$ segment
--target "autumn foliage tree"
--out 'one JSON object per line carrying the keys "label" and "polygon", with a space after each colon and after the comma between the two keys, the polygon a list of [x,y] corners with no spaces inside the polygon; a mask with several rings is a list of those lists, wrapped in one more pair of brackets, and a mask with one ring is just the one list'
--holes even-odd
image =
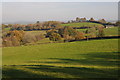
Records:
{"label": "autumn foliage tree", "polygon": [[103,27],[99,27],[98,30],[98,35],[97,36],[102,38],[103,37],[105,36],[104,29]]}
{"label": "autumn foliage tree", "polygon": [[61,36],[57,33],[52,33],[49,37],[49,39],[53,41],[57,41],[61,40]]}
{"label": "autumn foliage tree", "polygon": [[84,38],[86,37],[84,36],[85,34],[81,32],[77,32],[77,34],[75,36],[75,40],[85,39]]}
{"label": "autumn foliage tree", "polygon": [[84,38],[84,34],[81,32],[76,31],[76,30],[69,26],[65,26],[64,28],[58,30],[58,33],[63,37],[65,41],[75,40],[79,40]]}
{"label": "autumn foliage tree", "polygon": [[22,40],[24,33],[25,32],[21,31],[13,30],[15,31],[10,31],[4,35],[3,34],[2,40],[3,38],[3,43],[2,41],[3,46],[6,46],[4,47],[9,46],[18,46],[22,44]]}

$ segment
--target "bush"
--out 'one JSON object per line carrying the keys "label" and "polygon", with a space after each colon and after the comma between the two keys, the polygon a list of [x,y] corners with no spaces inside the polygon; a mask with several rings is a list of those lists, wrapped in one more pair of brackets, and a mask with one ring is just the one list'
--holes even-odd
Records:
{"label": "bush", "polygon": [[28,32],[28,33],[25,34],[22,40],[23,44],[30,43],[38,41],[37,40],[34,34],[32,34]]}

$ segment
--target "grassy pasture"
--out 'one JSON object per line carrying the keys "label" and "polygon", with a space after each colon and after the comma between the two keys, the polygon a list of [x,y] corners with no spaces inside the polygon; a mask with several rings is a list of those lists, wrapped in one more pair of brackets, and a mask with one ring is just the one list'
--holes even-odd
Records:
{"label": "grassy pasture", "polygon": [[[120,28],[118,27],[114,27],[110,28],[105,28],[104,31],[105,36],[116,36],[120,35],[119,32],[120,32]],[[77,31],[83,32],[87,30],[88,29],[77,29]]]}
{"label": "grassy pasture", "polygon": [[5,31],[9,31],[11,28],[4,28]]}
{"label": "grassy pasture", "polygon": [[75,29],[78,31],[83,32],[87,30],[88,29]]}
{"label": "grassy pasture", "polygon": [[112,28],[106,28],[104,29],[105,35],[111,36],[115,36],[120,35],[119,32],[120,32],[120,28],[118,27],[114,27]]}
{"label": "grassy pasture", "polygon": [[3,48],[3,78],[7,77],[8,78],[111,78],[118,77],[118,66],[117,66],[119,61],[118,54],[119,56],[118,45],[118,39],[106,39],[102,40],[98,40],[84,41],[79,41],[67,43],[57,43],[43,44],[30,46],[12,47]]}
{"label": "grassy pasture", "polygon": [[81,27],[86,26],[90,27],[97,26],[103,26],[103,25],[95,23],[86,22],[82,22],[80,23],[73,23],[65,24],[61,24],[62,26],[66,26],[77,27]]}

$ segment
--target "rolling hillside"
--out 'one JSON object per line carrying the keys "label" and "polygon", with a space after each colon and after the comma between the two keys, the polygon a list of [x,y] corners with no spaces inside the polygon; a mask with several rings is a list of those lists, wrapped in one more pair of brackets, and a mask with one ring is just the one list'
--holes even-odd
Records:
{"label": "rolling hillside", "polygon": [[118,58],[118,39],[103,39],[105,40],[101,40],[83,41],[79,41],[68,43],[56,43],[44,44],[32,46],[11,47],[3,48],[3,78],[7,77],[8,78],[114,78],[118,77],[117,70],[118,70],[118,66],[117,66],[119,61]]}

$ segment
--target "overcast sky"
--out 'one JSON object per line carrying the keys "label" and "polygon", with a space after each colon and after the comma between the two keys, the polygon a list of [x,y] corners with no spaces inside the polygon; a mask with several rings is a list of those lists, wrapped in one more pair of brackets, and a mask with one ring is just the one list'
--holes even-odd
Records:
{"label": "overcast sky", "polygon": [[7,2],[119,2],[119,0],[2,0],[0,1]]}
{"label": "overcast sky", "polygon": [[116,2],[3,2],[2,7],[2,22],[4,23],[8,23],[25,22],[29,22],[44,21],[53,20],[62,21],[66,21],[74,19],[77,17],[84,17],[88,18],[88,19],[92,17],[96,19],[101,19],[103,18],[107,20],[117,20],[118,18],[118,3]]}

